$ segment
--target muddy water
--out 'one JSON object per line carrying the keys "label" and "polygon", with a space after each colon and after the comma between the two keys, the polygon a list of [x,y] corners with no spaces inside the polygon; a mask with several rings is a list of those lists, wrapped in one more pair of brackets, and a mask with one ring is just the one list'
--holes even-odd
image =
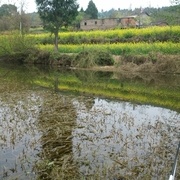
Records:
{"label": "muddy water", "polygon": [[32,91],[28,91],[24,92],[20,92],[20,94],[11,92],[10,94],[1,94],[0,101],[0,175],[1,179],[5,178],[24,179],[27,177],[31,178],[35,177],[35,176],[32,170],[33,169],[33,165],[37,159],[37,154],[40,149],[40,145],[38,141],[40,137],[40,132],[36,129],[37,120],[40,108],[41,102],[42,101],[37,94]]}
{"label": "muddy water", "polygon": [[[118,74],[98,72],[99,73],[83,72],[48,70],[40,69],[35,67],[31,68],[21,67],[0,67],[0,179],[85,179],[167,179],[171,170],[178,142],[180,127],[180,115],[177,107],[173,110],[174,105],[178,99],[180,76],[168,77],[170,80],[167,86],[167,77],[158,76],[150,78],[144,75],[143,77],[138,75],[135,79],[124,76],[119,79]],[[138,84],[142,81],[151,89],[153,85],[156,89],[160,86],[169,90],[165,95],[166,91],[162,91],[165,101],[171,90],[173,100],[165,107],[170,105],[170,108],[144,104],[135,101],[129,102],[114,98],[108,99],[104,94],[101,98],[97,95],[77,93],[81,84],[86,88],[88,82],[97,86],[97,83],[107,82],[105,87],[110,88],[109,84],[112,79],[122,86],[127,86],[126,82]],[[65,85],[73,86],[72,81],[76,90],[64,90]],[[179,167],[176,175],[180,178]],[[146,94],[143,88],[143,94]]]}
{"label": "muddy water", "polygon": [[180,129],[180,115],[179,113],[158,107],[143,105],[139,105],[126,102],[118,102],[105,100],[96,98],[93,105],[89,110],[84,103],[85,102],[74,101],[74,104],[77,109],[78,114],[77,119],[77,127],[73,132],[73,150],[75,159],[80,165],[80,171],[85,175],[101,174],[101,177],[108,179],[118,179],[122,177],[129,179],[167,179],[170,165],[172,161],[173,155],[168,153],[174,149],[170,147],[177,147]]}

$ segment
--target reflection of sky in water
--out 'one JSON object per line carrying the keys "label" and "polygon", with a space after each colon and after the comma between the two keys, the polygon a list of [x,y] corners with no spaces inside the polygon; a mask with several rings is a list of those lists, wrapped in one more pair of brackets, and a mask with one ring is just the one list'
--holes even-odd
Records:
{"label": "reflection of sky in water", "polygon": [[30,92],[26,93],[22,92],[23,93],[19,95],[15,94],[9,94],[6,98],[2,99],[0,97],[0,179],[4,178],[13,174],[13,178],[18,180],[23,179],[34,176],[32,169],[33,162],[36,160],[38,151],[38,146],[37,142],[39,138],[39,134],[35,123],[37,119],[39,112],[39,106],[42,100],[35,94]]}
{"label": "reflection of sky in water", "polygon": [[[177,120],[180,119],[180,115],[176,112],[166,109],[145,105],[139,105],[126,102],[116,102],[99,99],[95,99],[92,108],[88,109],[84,103],[75,100],[74,104],[77,110],[77,127],[73,133],[73,151],[76,161],[80,163],[80,171],[85,174],[92,174],[94,173],[103,167],[110,167],[114,166],[114,162],[124,162],[126,167],[132,168],[134,164],[144,164],[146,159],[157,154],[160,144],[169,145],[173,144],[176,148],[178,134],[180,127],[180,122]],[[163,142],[166,138],[167,142]]]}

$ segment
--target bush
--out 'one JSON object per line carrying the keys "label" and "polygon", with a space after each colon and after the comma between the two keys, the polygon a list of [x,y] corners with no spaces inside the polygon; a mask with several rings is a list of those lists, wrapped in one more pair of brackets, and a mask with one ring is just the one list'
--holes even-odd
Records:
{"label": "bush", "polygon": [[112,55],[106,51],[102,51],[98,50],[93,51],[89,50],[90,51],[83,51],[81,52],[76,56],[73,64],[75,65],[73,66],[83,67],[81,68],[86,68],[95,66],[99,65],[100,66],[105,66],[114,65],[114,61]]}
{"label": "bush", "polygon": [[24,59],[23,63],[36,64],[40,64],[49,65],[50,63],[50,53],[48,52],[36,49],[32,49],[31,51],[30,49],[28,54],[27,52],[25,53],[29,55]]}
{"label": "bush", "polygon": [[73,66],[75,66],[83,68],[87,68],[91,67],[96,66],[96,64],[93,53],[88,51],[83,51],[79,53],[75,58],[74,63],[73,61]]}
{"label": "bush", "polygon": [[52,65],[67,67],[68,65],[68,67],[72,66],[73,58],[74,60],[74,55],[70,54],[65,54],[57,53],[53,52],[53,54],[52,52],[50,56],[51,64]]}
{"label": "bush", "polygon": [[106,51],[95,51],[95,56],[97,57],[95,57],[97,65],[103,66],[107,66],[114,65],[114,61],[112,55]]}
{"label": "bush", "polygon": [[1,37],[0,42],[0,56],[8,55],[12,55],[21,53],[25,53],[25,52],[35,48],[35,41],[34,41],[26,36],[23,36],[18,33],[12,33],[14,34],[5,35]]}
{"label": "bush", "polygon": [[23,36],[18,33],[15,33],[7,35],[1,37],[0,46],[0,58],[3,62],[12,63],[17,63],[24,64],[22,63],[41,64],[48,64],[49,62],[49,56],[50,56],[49,52],[46,52],[42,50],[40,50],[36,47],[35,46],[35,41],[34,41],[26,36],[25,35]]}
{"label": "bush", "polygon": [[133,63],[137,65],[139,65],[143,64],[148,61],[148,57],[144,55],[135,55],[137,56],[131,55],[124,55],[122,59],[123,60],[123,64],[129,63]]}

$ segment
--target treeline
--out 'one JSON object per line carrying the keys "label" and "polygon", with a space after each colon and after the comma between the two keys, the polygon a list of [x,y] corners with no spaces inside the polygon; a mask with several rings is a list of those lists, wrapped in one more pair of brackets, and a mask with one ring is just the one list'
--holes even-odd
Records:
{"label": "treeline", "polygon": [[[106,18],[119,18],[127,16],[136,16],[137,21],[141,20],[141,25],[144,26],[159,25],[159,23],[165,23],[168,25],[180,25],[180,21],[179,17],[180,13],[180,5],[176,5],[174,6],[158,8],[152,8],[148,7],[143,9],[139,8],[137,8],[133,10],[124,9],[120,9],[120,8],[116,10],[114,9],[112,9],[108,11],[104,11],[98,12],[97,17],[95,14],[97,13],[87,14],[88,7],[85,11],[81,8],[76,18],[72,23],[71,27],[74,29],[78,29],[81,20],[85,19],[89,19],[94,18],[94,19],[99,18],[99,19]],[[33,27],[37,26],[42,25],[42,23],[37,13],[32,13],[28,15],[30,16],[31,24]]]}
{"label": "treeline", "polygon": [[[118,8],[117,10],[113,9],[106,11],[97,12],[97,10],[95,4],[90,1],[86,10],[80,9],[76,18],[72,23],[70,28],[65,30],[78,30],[80,22],[84,19],[97,18],[122,18],[120,17],[135,15],[137,19],[137,20],[141,19],[141,25],[143,26],[156,25],[161,22],[165,22],[169,25],[180,25],[180,21],[179,17],[180,13],[180,5],[176,5],[168,7],[156,8],[152,8],[148,7],[144,9],[139,8],[133,9],[135,10],[127,9],[122,9]],[[21,21],[23,30],[24,31],[28,32],[31,27],[34,28],[40,27],[44,26],[37,12],[26,14],[23,10],[21,14],[17,11],[17,7],[15,5],[9,4],[5,4],[1,6],[0,7],[0,31],[18,30]],[[94,11],[90,11],[88,10],[92,8],[90,7],[94,7]]]}
{"label": "treeline", "polygon": [[130,9],[122,9],[118,8],[116,11],[116,9],[112,9],[108,11],[102,11],[98,13],[98,17],[101,18],[118,18],[128,16],[136,15],[138,19],[140,16],[142,25],[157,24],[160,22],[165,22],[170,25],[180,25],[180,21],[179,17],[180,13],[180,5],[174,5],[174,6],[158,8],[149,7],[143,8],[145,9],[139,8],[135,8],[134,10]]}
{"label": "treeline", "polygon": [[9,4],[2,4],[4,5],[0,6],[0,31],[9,31],[16,30],[20,28],[20,22],[22,26],[22,31],[28,31],[31,25],[30,18],[29,20],[29,15],[22,11],[21,14],[17,11],[17,7],[15,5]]}
{"label": "treeline", "polygon": [[[108,11],[102,11],[97,13],[96,9],[90,14],[87,7],[86,11],[81,8],[76,18],[72,23],[71,25],[71,29],[76,29],[76,31],[79,27],[80,22],[84,19],[94,19],[99,18],[97,19],[108,18],[119,18],[127,16],[136,16],[137,21],[141,20],[141,25],[144,26],[159,25],[159,23],[165,23],[168,25],[180,25],[180,21],[179,17],[180,13],[180,5],[175,5],[173,6],[168,7],[156,8],[148,7],[143,9],[139,8],[133,9],[135,10],[125,9],[120,9],[120,8],[116,10],[112,9]],[[32,13],[30,14],[29,15],[32,27],[38,26],[43,24],[42,23],[37,13]]]}

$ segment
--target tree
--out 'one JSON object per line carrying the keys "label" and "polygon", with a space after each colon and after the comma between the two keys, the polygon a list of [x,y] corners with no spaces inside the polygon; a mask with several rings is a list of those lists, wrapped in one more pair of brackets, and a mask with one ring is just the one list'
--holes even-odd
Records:
{"label": "tree", "polygon": [[20,28],[22,34],[22,31],[28,31],[29,29],[29,19],[27,15],[23,10],[22,6],[21,8],[21,12],[18,12],[18,7],[14,6],[16,5],[8,4],[2,4],[4,5],[0,6],[0,31],[17,30]]}
{"label": "tree", "polygon": [[176,5],[180,4],[180,0],[171,0],[171,3]]}
{"label": "tree", "polygon": [[79,5],[76,2],[76,0],[36,0],[37,8],[38,8],[38,12],[44,24],[44,27],[49,30],[55,35],[54,46],[55,44],[55,49],[57,52],[58,48],[58,35],[59,29],[63,26],[68,26],[76,17],[78,13],[77,8],[78,10]]}
{"label": "tree", "polygon": [[92,0],[90,0],[87,8],[85,12],[86,12],[86,13],[89,17],[91,19],[97,19],[98,17],[98,10],[96,6]]}
{"label": "tree", "polygon": [[180,5],[174,5],[176,6],[164,7],[157,9],[152,9],[152,13],[151,16],[153,21],[156,22],[165,22],[169,24],[170,25],[178,25],[180,24],[179,19],[179,13]]}
{"label": "tree", "polygon": [[0,8],[0,17],[5,16],[11,16],[15,14],[16,12],[17,14],[17,7],[15,5],[9,4],[3,4]]}
{"label": "tree", "polygon": [[75,29],[79,29],[80,28],[80,24],[83,19],[85,19],[86,15],[86,13],[81,10],[78,12],[78,14],[75,19],[72,23],[72,24]]}

